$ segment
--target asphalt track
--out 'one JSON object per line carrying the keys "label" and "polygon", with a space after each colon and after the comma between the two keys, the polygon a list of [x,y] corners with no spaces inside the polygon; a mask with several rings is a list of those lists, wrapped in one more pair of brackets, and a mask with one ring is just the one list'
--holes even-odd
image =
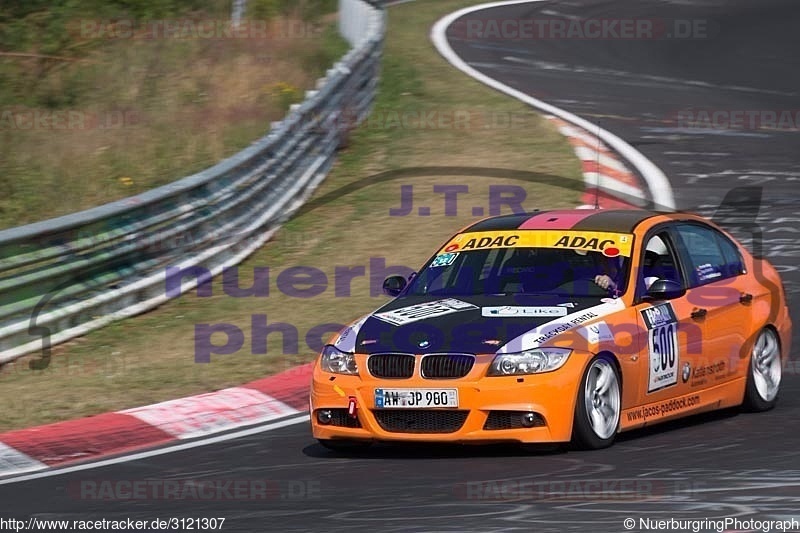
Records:
{"label": "asphalt track", "polygon": [[[622,435],[614,448],[595,452],[546,452],[526,454],[514,448],[406,447],[381,446],[358,456],[335,456],[313,443],[305,423],[207,446],[57,476],[0,485],[1,517],[68,519],[151,519],[174,517],[226,517],[223,531],[589,531],[624,531],[624,518],[683,519],[755,518],[759,520],[800,518],[800,380],[794,360],[783,380],[781,401],[774,411],[762,414],[722,412]],[[659,166],[670,178],[679,207],[712,215],[730,188],[746,185],[761,188],[760,202],[751,198],[728,211],[723,223],[735,229],[757,214],[769,258],[783,271],[795,321],[800,320],[800,246],[797,238],[800,219],[800,132],[758,128],[694,128],[675,119],[680,110],[797,110],[800,73],[792,54],[800,49],[800,8],[794,0],[671,0],[574,0],[495,8],[480,15],[497,19],[580,16],[602,18],[707,19],[714,28],[709,38],[688,40],[586,41],[569,39],[522,41],[503,39],[450,39],[454,48],[470,65],[507,84],[597,123],[628,141]],[[127,501],[85,498],[75,489],[88,480],[254,480],[267,480],[276,491],[271,499],[253,501],[136,499]]]}

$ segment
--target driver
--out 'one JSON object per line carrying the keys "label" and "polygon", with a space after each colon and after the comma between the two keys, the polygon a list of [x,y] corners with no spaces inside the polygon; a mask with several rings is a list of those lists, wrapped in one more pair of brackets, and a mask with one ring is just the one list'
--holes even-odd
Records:
{"label": "driver", "polygon": [[[596,274],[590,277],[595,284],[612,294],[617,295],[619,283],[617,279],[620,274],[620,270],[618,266],[617,261],[598,252],[591,252],[591,258]],[[586,256],[589,252],[585,250],[581,250],[575,249],[575,253],[582,256]]]}
{"label": "driver", "polygon": [[619,284],[617,280],[620,273],[616,261],[601,254],[599,254],[601,258],[598,265],[603,271],[594,276],[593,282],[600,287],[612,293],[617,291]]}
{"label": "driver", "polygon": [[[645,252],[642,270],[642,277],[644,284],[646,290],[657,280],[663,277],[657,265],[661,257],[657,251],[648,248]],[[615,292],[618,288],[618,284],[616,280],[619,274],[619,270],[616,266],[614,260],[609,260],[603,256],[606,261],[606,270],[602,273],[595,276],[594,281],[597,285],[604,289]]]}

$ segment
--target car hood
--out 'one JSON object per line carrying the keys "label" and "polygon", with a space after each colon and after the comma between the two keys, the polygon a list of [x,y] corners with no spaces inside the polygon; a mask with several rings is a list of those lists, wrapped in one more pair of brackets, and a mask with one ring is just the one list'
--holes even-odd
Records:
{"label": "car hood", "polygon": [[495,296],[404,296],[393,300],[347,329],[336,344],[340,349],[362,353],[398,352],[422,354],[427,353],[494,353],[511,341],[527,333],[552,323],[563,324],[562,330],[572,328],[572,320],[577,319],[574,324],[595,316],[588,310],[603,305],[602,298],[582,298],[516,294]]}

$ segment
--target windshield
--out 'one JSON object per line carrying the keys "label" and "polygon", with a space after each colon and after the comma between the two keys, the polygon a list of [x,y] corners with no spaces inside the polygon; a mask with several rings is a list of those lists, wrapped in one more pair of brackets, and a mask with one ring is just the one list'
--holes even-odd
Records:
{"label": "windshield", "polygon": [[[469,242],[481,243],[480,239],[455,238],[440,250],[411,282],[405,294],[456,295],[527,294],[552,294],[562,296],[591,297],[616,296],[623,293],[628,272],[631,236],[622,236],[627,245],[607,244],[601,252],[587,249],[586,243],[592,243],[589,239],[577,240],[573,237],[563,237],[564,232],[522,232],[536,234],[534,238],[526,234],[517,239],[505,237],[491,240],[499,246],[470,249]],[[601,288],[595,281],[596,276],[608,276],[614,283],[614,290]],[[520,246],[534,241],[546,246]],[[565,246],[553,247],[558,242]]]}

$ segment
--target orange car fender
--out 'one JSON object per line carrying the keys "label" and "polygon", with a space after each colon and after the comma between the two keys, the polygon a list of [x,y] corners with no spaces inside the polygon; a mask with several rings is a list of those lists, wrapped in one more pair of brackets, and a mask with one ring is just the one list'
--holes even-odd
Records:
{"label": "orange car fender", "polygon": [[784,349],[786,340],[785,334],[786,324],[790,324],[786,304],[784,291],[779,274],[767,260],[750,258],[748,270],[751,274],[751,283],[746,292],[754,296],[751,304],[750,323],[748,331],[748,342],[743,348],[742,359],[746,359],[748,363],[756,337],[763,328],[769,326],[774,327],[779,334],[782,350],[782,357],[784,361],[788,358],[788,349]]}

